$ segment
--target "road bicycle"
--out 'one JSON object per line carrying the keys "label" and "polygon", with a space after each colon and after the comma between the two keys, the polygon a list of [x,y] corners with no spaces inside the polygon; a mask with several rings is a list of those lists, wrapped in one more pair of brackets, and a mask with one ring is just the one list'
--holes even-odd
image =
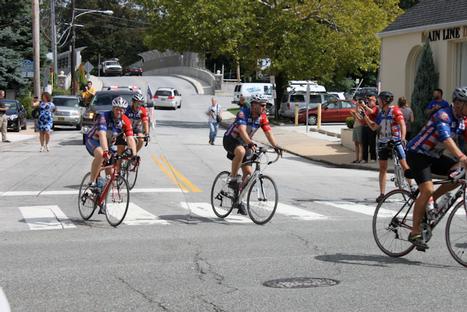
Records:
{"label": "road bicycle", "polygon": [[[121,165],[121,176],[122,176],[127,180],[130,191],[134,188],[138,175],[140,163],[140,157],[138,156],[134,156],[136,157],[123,159]],[[147,146],[149,142],[149,134],[144,137],[145,145],[143,146]]]}
{"label": "road bicycle", "polygon": [[[378,247],[387,255],[393,257],[401,257],[406,255],[412,251],[415,246],[408,241],[408,236],[411,231],[413,222],[412,216],[414,203],[419,193],[418,189],[413,192],[400,189],[396,189],[386,194],[382,200],[377,206],[373,218],[372,226],[374,238]],[[454,180],[450,178],[434,182],[435,185],[457,182],[458,186],[454,191],[450,192],[454,194],[443,207],[439,207],[434,217],[430,214],[426,213],[422,223],[422,235],[426,243],[432,238],[432,232],[446,215],[451,211],[446,222],[445,231],[445,237],[447,248],[454,259],[460,264],[467,268],[467,225],[466,188],[467,182],[464,176],[462,179]]]}
{"label": "road bicycle", "polygon": [[391,176],[391,181],[393,181],[397,189],[406,190],[410,192],[414,190],[416,186],[410,186],[408,182],[404,175],[404,170],[401,165],[395,142],[391,140],[387,143],[389,148],[391,148],[392,152],[392,154],[394,173],[392,177]]}
{"label": "road bicycle", "polygon": [[90,179],[90,172],[87,173],[82,180],[79,190],[78,203],[79,212],[83,220],[89,220],[98,206],[104,214],[109,224],[115,227],[119,225],[124,219],[128,209],[130,197],[130,191],[127,180],[123,176],[119,174],[118,166],[118,160],[128,160],[130,157],[127,151],[122,155],[113,155],[110,160],[101,167],[99,173],[99,179],[103,174],[104,178],[108,172],[109,173],[101,190],[96,191],[96,187],[92,188],[89,183]]}
{"label": "road bicycle", "polygon": [[[277,208],[278,200],[278,192],[276,184],[272,178],[263,174],[264,170],[270,165],[278,161],[282,154],[273,149],[269,149],[265,147],[260,147],[252,154],[252,158],[242,163],[242,167],[248,165],[255,165],[255,169],[251,176],[247,178],[245,182],[241,184],[239,188],[234,190],[228,186],[230,179],[230,173],[227,171],[220,172],[216,177],[213,183],[211,191],[211,202],[212,208],[216,216],[220,218],[225,218],[232,212],[233,208],[238,208],[246,195],[246,210],[251,220],[255,223],[261,225],[265,224],[271,220]],[[274,153],[277,155],[275,159],[270,161],[267,154]],[[264,163],[265,167],[260,166]]]}

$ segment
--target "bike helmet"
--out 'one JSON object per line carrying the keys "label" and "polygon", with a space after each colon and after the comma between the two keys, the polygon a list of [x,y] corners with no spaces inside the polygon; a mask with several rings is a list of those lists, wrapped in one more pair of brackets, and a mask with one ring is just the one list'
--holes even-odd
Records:
{"label": "bike helmet", "polygon": [[117,97],[112,101],[112,105],[113,109],[115,107],[126,109],[128,106],[128,102],[122,97]]}
{"label": "bike helmet", "polygon": [[394,97],[392,93],[388,91],[383,91],[379,93],[378,97],[383,101],[388,104],[392,103]]}
{"label": "bike helmet", "polygon": [[144,98],[142,94],[138,93],[135,93],[132,98],[132,101],[139,102],[144,102]]}
{"label": "bike helmet", "polygon": [[251,96],[250,101],[250,102],[254,103],[252,102],[261,103],[267,103],[268,101],[267,97],[263,95],[259,94],[255,94]]}
{"label": "bike helmet", "polygon": [[453,95],[452,94],[453,101],[458,100],[465,102],[467,102],[467,86],[463,86],[465,87],[459,87],[454,90]]}

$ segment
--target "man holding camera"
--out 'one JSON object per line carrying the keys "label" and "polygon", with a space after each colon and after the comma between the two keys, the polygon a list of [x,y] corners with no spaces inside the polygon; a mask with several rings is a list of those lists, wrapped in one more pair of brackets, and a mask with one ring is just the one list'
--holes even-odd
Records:
{"label": "man holding camera", "polygon": [[[366,121],[365,121],[363,125],[362,132],[362,163],[368,163],[368,153],[370,153],[370,158],[372,162],[376,162],[376,132],[371,129]],[[361,108],[363,109],[364,113],[368,115],[369,119],[374,120],[378,112],[378,108],[376,104],[376,97],[372,95],[365,99],[356,99],[360,104]]]}
{"label": "man holding camera", "polygon": [[88,81],[86,86],[85,86],[81,95],[83,100],[83,103],[87,106],[89,105],[96,93],[96,91],[92,84],[92,81]]}

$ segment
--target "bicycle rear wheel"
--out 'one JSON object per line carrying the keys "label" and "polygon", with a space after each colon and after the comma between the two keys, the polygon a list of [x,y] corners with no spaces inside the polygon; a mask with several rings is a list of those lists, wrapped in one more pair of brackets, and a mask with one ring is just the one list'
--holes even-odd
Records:
{"label": "bicycle rear wheel", "polygon": [[272,218],[277,208],[278,200],[278,192],[277,187],[274,181],[268,176],[260,175],[251,185],[248,191],[247,202],[247,210],[250,217],[253,222],[257,224],[262,225],[270,221]]}
{"label": "bicycle rear wheel", "polygon": [[408,241],[408,236],[412,228],[413,221],[412,218],[412,207],[414,203],[414,199],[408,191],[397,189],[386,194],[381,202],[377,206],[373,218],[372,226],[374,239],[378,247],[387,255],[393,257],[400,257],[405,255],[413,250],[414,245]]}
{"label": "bicycle rear wheel", "polygon": [[106,218],[109,224],[115,227],[119,225],[124,219],[126,215],[128,209],[130,196],[129,190],[128,183],[122,176],[117,176],[114,181],[112,181],[107,193],[104,205],[105,212]]}
{"label": "bicycle rear wheel", "polygon": [[78,206],[79,212],[83,220],[89,220],[93,214],[97,206],[96,202],[97,196],[94,192],[92,192],[89,186],[89,182],[90,172],[88,172],[84,177],[80,185],[78,197]]}
{"label": "bicycle rear wheel", "polygon": [[445,230],[445,234],[447,247],[449,251],[452,256],[457,262],[467,268],[467,209],[463,201],[460,201],[454,208],[451,212],[447,221]]}
{"label": "bicycle rear wheel", "polygon": [[220,218],[224,218],[228,216],[231,212],[233,208],[235,200],[235,195],[233,190],[227,186],[228,184],[230,173],[226,171],[221,171],[216,177],[213,183],[211,191],[211,205],[214,212],[216,216]]}

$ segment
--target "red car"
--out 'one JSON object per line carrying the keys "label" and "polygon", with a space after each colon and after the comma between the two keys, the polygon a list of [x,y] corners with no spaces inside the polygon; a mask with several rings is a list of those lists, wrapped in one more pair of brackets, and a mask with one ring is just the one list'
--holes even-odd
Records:
{"label": "red car", "polygon": [[[345,122],[347,117],[351,116],[350,111],[356,108],[354,102],[343,100],[334,100],[322,103],[321,118],[321,122]],[[317,107],[313,108],[308,110],[308,123],[311,125],[317,125]],[[307,123],[305,118],[306,114],[306,110],[302,109],[299,111],[298,122],[301,123]]]}
{"label": "red car", "polygon": [[126,69],[126,75],[130,76],[134,75],[138,76],[142,76],[143,73],[143,69],[141,67],[135,66],[131,66]]}

